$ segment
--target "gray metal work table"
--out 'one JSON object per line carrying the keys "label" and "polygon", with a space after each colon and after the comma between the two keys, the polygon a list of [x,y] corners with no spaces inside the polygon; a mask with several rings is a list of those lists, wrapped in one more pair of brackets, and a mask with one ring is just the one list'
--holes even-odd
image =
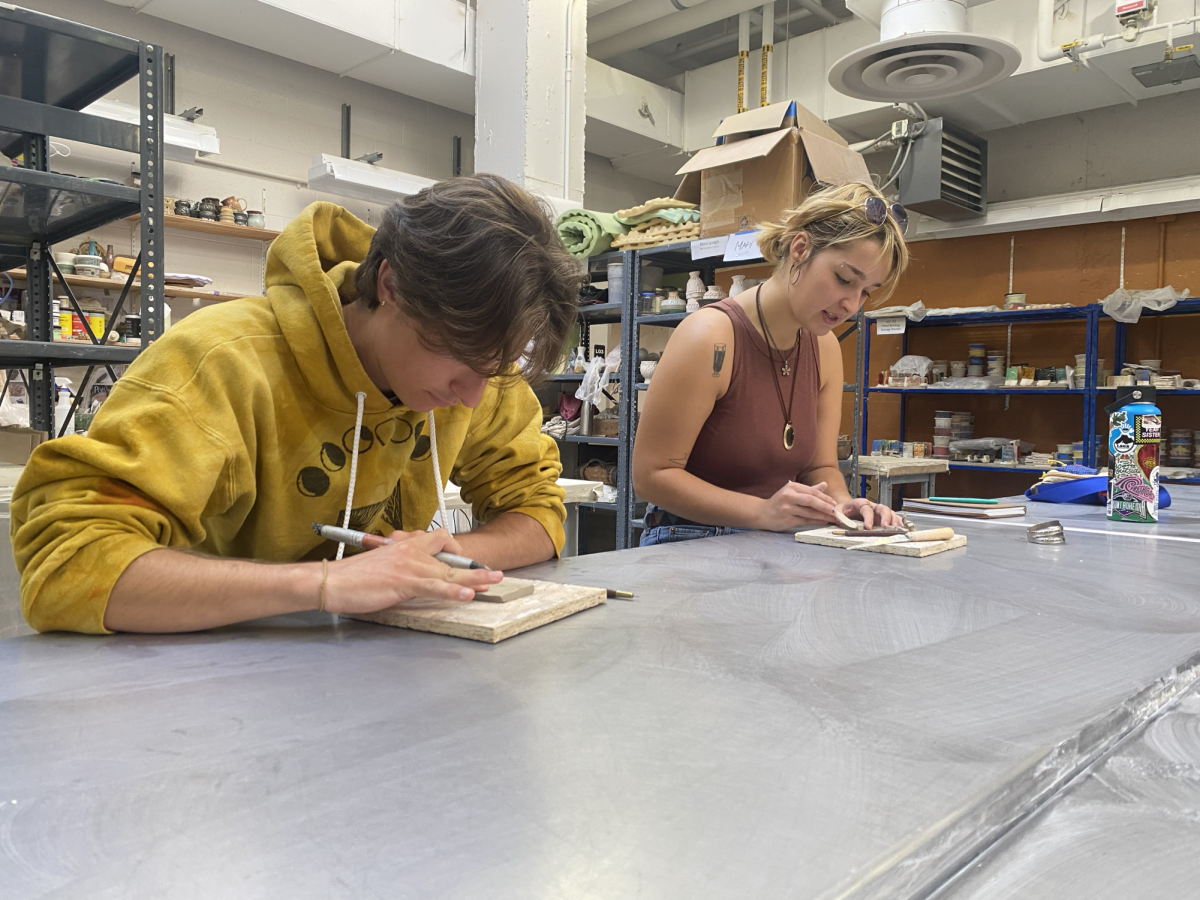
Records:
{"label": "gray metal work table", "polygon": [[1077,783],[964,875],[942,900],[1059,900],[1078,897],[1093,900],[1127,900],[1131,898],[1190,898],[1200,895],[1200,762],[1200,691],[1195,690]]}
{"label": "gray metal work table", "polygon": [[[183,897],[510,898],[910,897],[943,880],[1113,741],[1200,669],[1200,604],[1192,545],[1162,541],[1140,554],[1123,535],[1072,533],[1063,547],[1029,545],[1021,529],[961,521],[969,547],[922,560],[796,544],[787,536],[750,534],[576,558],[532,568],[528,575],[635,590],[637,601],[615,601],[495,646],[356,623],[329,627],[327,616],[298,616],[189,636],[93,638],[48,634],[0,641],[0,876],[5,898]],[[1112,713],[1141,691],[1131,712]]]}

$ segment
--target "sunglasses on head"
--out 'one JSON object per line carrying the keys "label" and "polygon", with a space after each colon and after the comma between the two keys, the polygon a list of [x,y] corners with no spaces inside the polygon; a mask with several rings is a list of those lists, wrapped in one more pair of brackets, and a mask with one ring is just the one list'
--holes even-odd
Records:
{"label": "sunglasses on head", "polygon": [[879,226],[883,225],[889,210],[902,236],[906,234],[909,223],[909,217],[904,207],[898,203],[894,203],[888,206],[884,200],[878,197],[872,196],[867,199],[864,205],[865,216],[872,225]]}

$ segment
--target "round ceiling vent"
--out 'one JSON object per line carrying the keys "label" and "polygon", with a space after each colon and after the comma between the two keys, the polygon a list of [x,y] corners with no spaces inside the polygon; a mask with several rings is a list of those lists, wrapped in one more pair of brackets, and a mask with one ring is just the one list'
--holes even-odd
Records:
{"label": "round ceiling vent", "polygon": [[828,83],[841,92],[856,98],[885,102],[922,101],[970,92],[994,83],[1012,74],[1020,64],[1021,54],[1015,46],[1003,40],[968,33],[943,31],[904,35],[863,47],[843,57],[830,70]]}

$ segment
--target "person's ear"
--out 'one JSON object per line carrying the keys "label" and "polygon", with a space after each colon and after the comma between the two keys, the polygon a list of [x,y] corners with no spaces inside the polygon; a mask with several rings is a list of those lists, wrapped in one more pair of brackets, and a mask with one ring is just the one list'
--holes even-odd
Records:
{"label": "person's ear", "polygon": [[386,257],[380,263],[377,274],[376,287],[376,298],[381,306],[386,304],[394,299],[391,287],[391,283],[392,269]]}
{"label": "person's ear", "polygon": [[811,243],[810,237],[806,231],[800,230],[793,239],[790,246],[790,257],[794,263],[798,263],[803,262],[809,250]]}

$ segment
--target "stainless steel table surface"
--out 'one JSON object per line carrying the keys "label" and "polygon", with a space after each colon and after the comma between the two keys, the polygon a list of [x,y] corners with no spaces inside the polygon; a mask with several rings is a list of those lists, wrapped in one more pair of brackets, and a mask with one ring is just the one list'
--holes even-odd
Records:
{"label": "stainless steel table surface", "polygon": [[522,574],[634,590],[636,601],[609,603],[494,646],[311,615],[276,619],[197,635],[90,637],[48,634],[0,641],[0,883],[6,898],[549,898],[906,897],[955,871],[983,835],[1047,792],[1047,771],[1072,772],[1089,750],[1128,731],[1153,703],[1121,704],[1140,691],[1158,692],[1172,666],[1177,683],[1195,676],[1200,639],[1200,599],[1192,544],[1155,541],[1142,553],[1121,536],[1082,533],[1059,547],[1029,545],[1022,529],[959,521],[968,547],[922,560],[796,544],[788,535],[749,534],[576,558],[535,567]]}
{"label": "stainless steel table surface", "polygon": [[1063,794],[969,871],[944,894],[943,900],[1059,900],[1076,897],[1091,900],[1129,900],[1133,898],[1194,898],[1200,895],[1200,736],[1200,691],[1192,691],[1174,708],[1164,714]]}

